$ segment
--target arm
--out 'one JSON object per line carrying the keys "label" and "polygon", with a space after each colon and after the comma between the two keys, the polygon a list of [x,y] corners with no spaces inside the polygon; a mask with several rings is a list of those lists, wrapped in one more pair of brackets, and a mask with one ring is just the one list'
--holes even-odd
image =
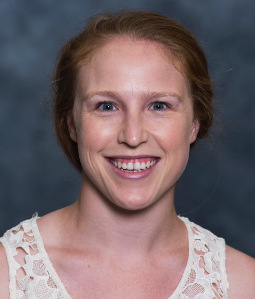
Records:
{"label": "arm", "polygon": [[0,275],[0,290],[1,298],[6,299],[10,298],[9,297],[9,281],[8,266],[6,254],[4,248],[2,244],[0,242],[0,270],[1,268]]}
{"label": "arm", "polygon": [[255,299],[255,259],[239,251],[227,246],[226,255],[226,262],[227,272],[229,284],[229,299],[238,299],[242,298],[249,299]]}

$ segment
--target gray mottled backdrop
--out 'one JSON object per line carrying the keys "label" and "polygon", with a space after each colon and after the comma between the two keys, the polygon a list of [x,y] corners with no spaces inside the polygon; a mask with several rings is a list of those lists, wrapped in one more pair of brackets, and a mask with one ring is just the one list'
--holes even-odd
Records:
{"label": "gray mottled backdrop", "polygon": [[190,162],[181,182],[177,186],[176,204],[179,212],[226,239],[227,243],[251,255],[255,255],[255,101],[254,71],[255,67],[255,2],[251,0],[183,0],[121,1],[117,0],[95,1],[78,0],[74,1],[26,0],[1,0],[0,7],[0,165],[0,233],[26,218],[30,217],[36,210],[41,215],[73,202],[79,194],[80,178],[64,158],[55,141],[50,112],[47,104],[51,97],[51,77],[58,50],[66,41],[83,27],[88,17],[104,10],[114,11],[124,8],[146,9],[165,14],[181,22],[195,34],[206,51],[215,88],[216,96],[215,101],[219,111],[211,140],[201,142],[192,152]]}

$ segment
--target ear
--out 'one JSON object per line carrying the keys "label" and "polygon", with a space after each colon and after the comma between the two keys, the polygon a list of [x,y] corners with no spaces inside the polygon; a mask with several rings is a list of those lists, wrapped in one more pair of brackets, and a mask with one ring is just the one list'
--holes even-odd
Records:
{"label": "ear", "polygon": [[190,144],[191,144],[196,140],[198,132],[199,132],[200,124],[199,120],[198,119],[194,119],[193,122],[190,135]]}
{"label": "ear", "polygon": [[70,111],[67,116],[67,124],[70,137],[74,142],[77,142],[77,138],[76,129],[73,116],[73,111]]}

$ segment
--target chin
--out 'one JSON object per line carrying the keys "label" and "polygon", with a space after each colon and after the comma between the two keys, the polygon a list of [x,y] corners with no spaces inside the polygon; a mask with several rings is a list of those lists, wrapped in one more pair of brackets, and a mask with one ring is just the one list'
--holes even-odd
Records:
{"label": "chin", "polygon": [[139,211],[147,209],[154,204],[154,201],[149,199],[146,200],[143,195],[143,197],[141,198],[135,197],[123,198],[123,196],[121,200],[112,201],[112,204],[116,206],[117,206],[117,208],[127,211]]}

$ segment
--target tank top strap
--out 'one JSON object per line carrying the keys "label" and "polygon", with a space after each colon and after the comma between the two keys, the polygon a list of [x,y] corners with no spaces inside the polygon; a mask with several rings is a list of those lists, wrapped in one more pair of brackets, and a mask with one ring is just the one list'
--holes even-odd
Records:
{"label": "tank top strap", "polygon": [[59,289],[48,270],[41,252],[39,249],[44,244],[38,244],[38,240],[41,240],[41,237],[36,235],[40,231],[32,229],[36,225],[37,215],[36,213],[31,219],[23,221],[18,225],[6,232],[0,240],[4,247],[6,252],[9,269],[9,278],[10,282],[9,286],[10,294],[10,299],[39,298],[44,299],[53,298],[60,299],[71,298],[67,297],[64,290]]}
{"label": "tank top strap", "polygon": [[226,259],[226,248],[224,239],[217,237],[213,233],[190,221],[186,218],[180,217],[184,222],[188,228],[189,240],[192,240],[189,246],[191,247],[189,251],[191,256],[189,256],[189,262],[191,266],[188,273],[185,273],[184,283],[181,290],[173,297],[169,297],[172,299],[189,299],[193,298],[206,299],[222,298],[227,299],[228,297],[227,293],[229,287],[225,265]]}

